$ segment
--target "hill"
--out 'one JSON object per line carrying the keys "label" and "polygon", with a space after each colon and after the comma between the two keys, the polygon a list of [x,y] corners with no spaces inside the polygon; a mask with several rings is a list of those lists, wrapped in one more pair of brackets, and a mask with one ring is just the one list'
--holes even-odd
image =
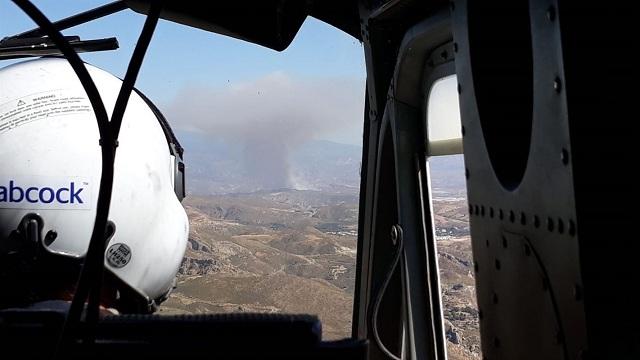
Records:
{"label": "hill", "polygon": [[[281,190],[250,193],[187,197],[184,202],[191,224],[189,244],[180,272],[178,287],[161,309],[161,313],[250,312],[281,312],[318,314],[323,324],[323,333],[326,339],[336,339],[350,336],[355,273],[357,221],[357,196],[347,194],[333,194],[307,190]],[[443,296],[451,359],[468,359],[479,353],[479,340],[471,256],[465,200],[454,200],[449,197],[435,202],[436,222],[442,233],[438,240]]]}

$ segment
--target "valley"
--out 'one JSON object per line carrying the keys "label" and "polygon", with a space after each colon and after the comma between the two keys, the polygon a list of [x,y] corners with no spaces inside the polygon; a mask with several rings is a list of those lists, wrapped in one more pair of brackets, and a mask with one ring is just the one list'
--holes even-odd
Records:
{"label": "valley", "polygon": [[[190,236],[187,252],[179,273],[177,288],[161,308],[160,314],[240,312],[314,313],[322,320],[324,339],[338,339],[350,336],[355,273],[357,230],[358,200],[355,194],[283,189],[279,191],[267,191],[205,196],[189,196],[183,202],[190,220]],[[466,206],[466,199],[447,191],[448,196],[439,196],[434,202],[437,231],[446,334],[451,359],[474,359],[480,353],[477,312]]]}

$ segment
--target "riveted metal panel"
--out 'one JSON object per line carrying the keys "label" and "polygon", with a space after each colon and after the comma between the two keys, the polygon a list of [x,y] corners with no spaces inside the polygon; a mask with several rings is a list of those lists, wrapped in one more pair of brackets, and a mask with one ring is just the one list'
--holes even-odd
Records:
{"label": "riveted metal panel", "polygon": [[[559,27],[555,18],[547,13],[551,3],[542,1],[478,2],[459,0],[452,4],[456,58],[456,72],[458,77],[471,227],[481,325],[483,353],[488,359],[575,359],[586,344],[584,305],[577,293],[582,287],[572,166],[568,166],[571,149],[566,98],[563,90],[563,67]],[[477,35],[480,30],[490,32],[492,27],[502,36]],[[509,28],[515,15],[521,30]]]}

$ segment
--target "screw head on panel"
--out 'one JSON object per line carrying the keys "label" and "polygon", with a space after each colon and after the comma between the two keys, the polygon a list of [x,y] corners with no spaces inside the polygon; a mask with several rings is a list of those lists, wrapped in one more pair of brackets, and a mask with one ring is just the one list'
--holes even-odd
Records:
{"label": "screw head on panel", "polygon": [[546,16],[547,20],[552,22],[555,20],[556,16],[555,8],[552,6],[551,6],[547,9],[546,14]]}
{"label": "screw head on panel", "polygon": [[559,77],[554,78],[553,87],[556,93],[560,93],[562,90],[562,83]]}

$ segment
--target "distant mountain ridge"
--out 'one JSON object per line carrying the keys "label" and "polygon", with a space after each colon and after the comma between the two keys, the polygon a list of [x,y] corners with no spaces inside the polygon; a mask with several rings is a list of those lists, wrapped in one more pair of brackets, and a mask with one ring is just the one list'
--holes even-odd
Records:
{"label": "distant mountain ridge", "polygon": [[[356,145],[344,144],[323,140],[312,140],[287,149],[287,154],[274,154],[256,153],[255,147],[225,141],[225,140],[194,132],[178,131],[177,135],[185,151],[187,193],[197,195],[208,195],[238,193],[248,193],[267,190],[284,189],[311,190],[341,194],[357,194],[359,190],[362,148]],[[433,159],[431,163],[432,183],[434,188],[454,192],[465,189],[464,168],[461,156]]]}

